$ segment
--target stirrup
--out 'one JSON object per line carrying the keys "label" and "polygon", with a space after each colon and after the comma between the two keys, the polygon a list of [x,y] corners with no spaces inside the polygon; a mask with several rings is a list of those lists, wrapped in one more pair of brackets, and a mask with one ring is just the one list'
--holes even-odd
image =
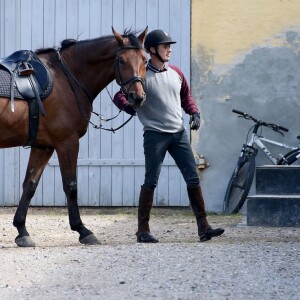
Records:
{"label": "stirrup", "polygon": [[34,70],[31,64],[26,62],[23,63],[23,64],[19,66],[18,73],[21,76],[28,76],[34,73]]}

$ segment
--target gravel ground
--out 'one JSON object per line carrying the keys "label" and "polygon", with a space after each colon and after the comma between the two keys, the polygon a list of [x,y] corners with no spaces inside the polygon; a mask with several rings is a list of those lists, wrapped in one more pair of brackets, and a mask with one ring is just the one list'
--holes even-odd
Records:
{"label": "gravel ground", "polygon": [[137,244],[134,235],[136,227],[136,209],[81,209],[82,220],[103,243],[98,246],[83,246],[78,241],[78,234],[73,232],[69,228],[66,209],[41,208],[30,208],[27,220],[27,228],[36,244],[35,248],[18,248],[13,241],[18,231],[11,225],[15,208],[0,208],[0,299],[102,299],[106,300],[137,299],[214,299],[218,300],[227,299],[263,299],[300,299],[300,228],[247,227],[243,216],[209,216],[210,225],[224,227],[226,231],[224,235],[205,243],[197,243],[196,226],[192,213],[187,209],[153,209],[151,224],[152,231],[161,241],[157,244]]}

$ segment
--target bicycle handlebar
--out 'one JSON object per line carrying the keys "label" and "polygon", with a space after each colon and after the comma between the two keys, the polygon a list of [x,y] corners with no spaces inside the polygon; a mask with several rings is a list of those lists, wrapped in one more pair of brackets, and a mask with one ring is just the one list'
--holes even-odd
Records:
{"label": "bicycle handlebar", "polygon": [[233,109],[232,112],[238,114],[243,115],[247,114],[246,113],[239,111],[235,109]]}
{"label": "bicycle handlebar", "polygon": [[265,126],[273,129],[274,131],[279,132],[281,130],[287,132],[290,130],[282,126],[275,124],[271,123],[267,123],[263,121],[259,120],[258,120],[252,116],[244,112],[238,111],[240,110],[233,109],[232,112],[238,114],[242,117],[246,119],[250,119],[261,126]]}

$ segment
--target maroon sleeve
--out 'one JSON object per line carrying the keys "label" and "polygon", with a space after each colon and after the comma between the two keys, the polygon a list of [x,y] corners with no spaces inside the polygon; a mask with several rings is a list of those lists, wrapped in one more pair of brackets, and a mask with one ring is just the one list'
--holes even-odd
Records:
{"label": "maroon sleeve", "polygon": [[113,99],[113,103],[121,110],[124,110],[125,106],[129,105],[128,104],[128,102],[125,96],[122,92],[123,91],[120,91],[116,93]]}
{"label": "maroon sleeve", "polygon": [[195,101],[191,95],[189,86],[188,85],[187,81],[181,70],[177,67],[173,65],[169,65],[169,67],[170,67],[177,72],[180,77],[182,81],[181,89],[180,93],[181,101],[181,105],[183,109],[187,114],[191,115],[199,111],[197,105]]}

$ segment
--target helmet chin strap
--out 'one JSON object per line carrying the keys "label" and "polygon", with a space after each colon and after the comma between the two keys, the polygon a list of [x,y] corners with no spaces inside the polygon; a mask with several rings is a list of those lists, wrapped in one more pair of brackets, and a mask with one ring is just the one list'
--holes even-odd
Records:
{"label": "helmet chin strap", "polygon": [[165,63],[166,61],[162,59],[162,58],[159,53],[157,49],[157,46],[155,46],[155,53],[151,52],[151,53],[157,57],[162,63]]}

